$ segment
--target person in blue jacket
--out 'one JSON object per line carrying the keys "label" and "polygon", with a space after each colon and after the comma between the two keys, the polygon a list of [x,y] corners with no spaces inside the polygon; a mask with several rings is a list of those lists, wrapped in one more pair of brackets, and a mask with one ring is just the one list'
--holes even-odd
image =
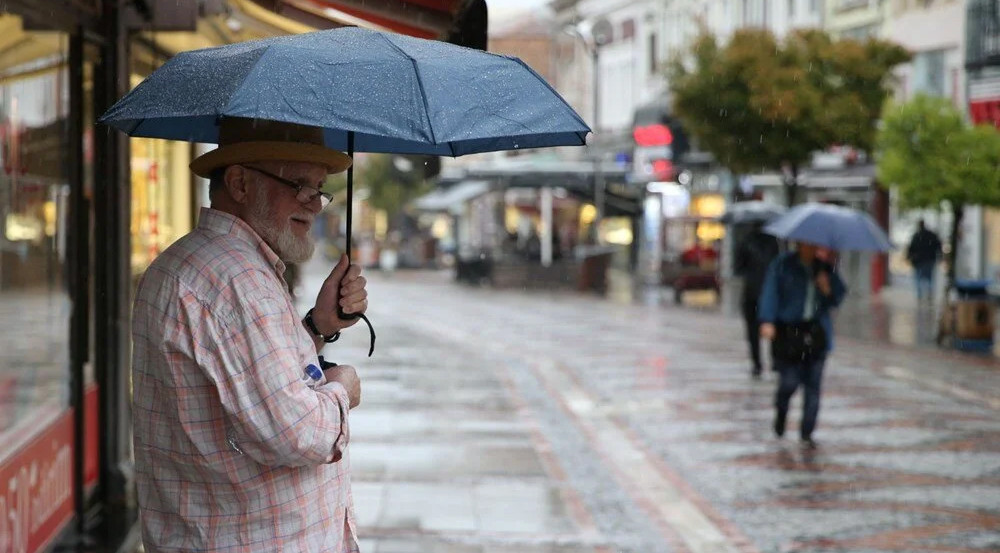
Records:
{"label": "person in blue jacket", "polygon": [[[820,246],[800,241],[795,250],[778,256],[769,265],[759,299],[758,316],[761,323],[760,333],[763,338],[771,340],[775,369],[781,374],[775,400],[776,414],[773,429],[779,438],[784,435],[790,399],[801,384],[805,394],[800,434],[804,447],[815,448],[815,443],[812,437],[818,415],[822,374],[827,355],[833,346],[832,310],[840,305],[846,293],[846,286],[834,267],[819,257]],[[817,323],[823,334],[819,350],[794,358],[779,358],[778,352],[789,349],[775,340],[787,340],[788,328],[806,328],[811,322]]]}

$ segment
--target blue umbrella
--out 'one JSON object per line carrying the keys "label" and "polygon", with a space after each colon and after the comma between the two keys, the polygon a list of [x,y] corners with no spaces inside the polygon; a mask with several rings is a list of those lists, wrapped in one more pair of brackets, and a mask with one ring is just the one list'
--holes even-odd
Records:
{"label": "blue umbrella", "polygon": [[893,248],[885,233],[868,214],[857,210],[829,204],[807,203],[795,207],[770,223],[764,228],[765,232],[786,240],[807,242],[832,249],[844,251],[887,251]]}
{"label": "blue umbrella", "polygon": [[351,149],[350,136],[354,136],[353,151],[456,156],[480,152],[583,144],[590,129],[573,109],[537,74],[519,59],[434,41],[352,27],[235,44],[177,54],[109,109],[99,120],[132,136],[218,143],[218,122],[223,116],[274,120],[325,128],[326,146],[343,151]]}

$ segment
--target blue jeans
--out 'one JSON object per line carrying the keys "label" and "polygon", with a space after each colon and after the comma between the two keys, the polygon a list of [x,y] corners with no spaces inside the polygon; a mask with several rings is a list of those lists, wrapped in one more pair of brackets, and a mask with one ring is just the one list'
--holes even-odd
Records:
{"label": "blue jeans", "polygon": [[933,299],[935,262],[929,263],[921,263],[914,266],[917,296],[918,300],[926,298]]}
{"label": "blue jeans", "polygon": [[777,412],[777,417],[783,429],[791,398],[801,384],[804,389],[804,398],[802,422],[800,429],[800,435],[802,439],[810,439],[816,425],[819,409],[822,377],[826,356],[824,355],[816,359],[808,362],[791,364],[775,360],[776,369],[780,374],[780,379],[775,401]]}

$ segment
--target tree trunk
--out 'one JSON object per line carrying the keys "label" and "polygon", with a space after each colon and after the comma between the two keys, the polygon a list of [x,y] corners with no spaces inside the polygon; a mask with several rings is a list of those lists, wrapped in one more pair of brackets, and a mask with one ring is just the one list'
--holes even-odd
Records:
{"label": "tree trunk", "polygon": [[957,262],[958,246],[960,239],[959,234],[964,213],[964,204],[960,204],[952,203],[952,212],[953,218],[952,223],[951,234],[949,238],[950,249],[948,259],[945,294],[947,296],[948,292],[953,289],[955,283]]}

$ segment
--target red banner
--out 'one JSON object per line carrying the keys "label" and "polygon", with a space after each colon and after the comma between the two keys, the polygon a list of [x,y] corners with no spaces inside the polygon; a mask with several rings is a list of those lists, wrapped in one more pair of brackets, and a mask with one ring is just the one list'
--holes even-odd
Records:
{"label": "red banner", "polygon": [[99,445],[100,435],[98,415],[99,407],[98,388],[96,384],[90,384],[85,388],[84,401],[84,435],[83,439],[84,461],[84,486],[89,491],[97,482],[99,474]]}
{"label": "red banner", "polygon": [[970,115],[973,122],[976,125],[989,123],[994,125],[1000,127],[1000,98],[989,98],[970,101]]}
{"label": "red banner", "polygon": [[73,418],[71,409],[67,409],[56,421],[25,447],[0,467],[0,553],[33,553],[46,547],[69,521],[73,513],[73,453]]}

